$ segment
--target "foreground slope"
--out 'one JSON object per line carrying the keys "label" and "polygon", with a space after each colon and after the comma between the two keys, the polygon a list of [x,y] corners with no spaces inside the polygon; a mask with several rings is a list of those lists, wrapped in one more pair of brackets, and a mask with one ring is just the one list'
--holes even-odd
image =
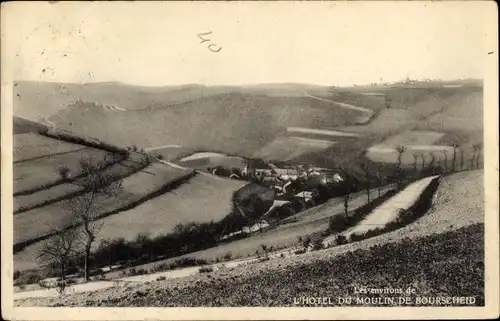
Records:
{"label": "foreground slope", "polygon": [[93,293],[85,293],[54,298],[19,300],[16,304],[28,306],[32,305],[67,306],[293,306],[295,298],[306,296],[322,297],[353,296],[352,287],[365,286],[373,288],[416,288],[416,296],[473,296],[475,305],[484,305],[484,217],[482,181],[484,174],[480,171],[458,173],[444,177],[435,195],[432,209],[417,221],[398,230],[362,241],[279,260],[273,260],[209,274],[201,274],[180,279],[157,282],[105,290]]}

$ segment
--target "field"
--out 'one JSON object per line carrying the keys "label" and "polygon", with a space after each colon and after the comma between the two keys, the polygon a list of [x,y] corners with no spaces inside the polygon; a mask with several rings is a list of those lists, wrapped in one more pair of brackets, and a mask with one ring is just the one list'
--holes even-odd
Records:
{"label": "field", "polygon": [[273,140],[253,155],[253,157],[268,160],[276,160],[289,161],[297,158],[304,154],[319,152],[326,150],[335,144],[335,141],[292,136],[284,135]]}
{"label": "field", "polygon": [[[50,202],[53,202],[63,198],[69,198],[76,193],[82,190],[82,185],[81,178],[77,177],[70,182],[60,182],[56,181],[52,186],[36,189],[29,193],[14,196],[14,202],[15,212],[22,207],[25,210],[32,207],[42,206]],[[107,167],[101,170],[102,175],[106,177],[124,178],[136,172],[146,165],[138,161],[138,159],[134,160],[138,156],[131,153],[128,159],[119,161],[111,161]],[[84,154],[86,158],[88,155]]]}
{"label": "field", "polygon": [[408,130],[410,131],[405,131],[398,134],[390,137],[381,144],[393,147],[396,147],[400,145],[431,145],[445,135],[439,132],[427,131],[414,131]]}
{"label": "field", "polygon": [[79,164],[80,160],[85,159],[96,161],[102,161],[106,154],[109,158],[110,154],[102,150],[94,148],[87,148],[83,147],[75,151],[59,154],[50,154],[32,160],[15,163],[13,169],[14,193],[35,189],[59,181],[61,178],[58,171],[62,166],[67,166],[72,175],[79,175]]}
{"label": "field", "polygon": [[244,159],[240,157],[226,155],[218,153],[206,152],[200,152],[181,158],[178,162],[180,165],[188,167],[197,169],[204,170],[209,167],[213,168],[217,166],[221,166],[228,169],[235,168],[243,169],[246,163]]}
{"label": "field", "polygon": [[13,135],[13,157],[14,163],[29,161],[42,157],[48,157],[84,149],[86,146],[79,145],[50,138],[36,133],[29,132],[27,133]]}
{"label": "field", "polygon": [[[415,296],[475,296],[475,305],[484,305],[484,214],[483,201],[484,191],[480,188],[483,177],[482,170],[453,174],[443,178],[435,194],[432,208],[420,219],[400,229],[365,240],[305,254],[267,261],[214,272],[132,286],[120,289],[108,289],[91,293],[83,293],[55,298],[19,300],[16,304],[24,306],[40,305],[89,306],[296,306],[292,298],[304,296],[353,296],[352,286],[367,286],[373,288],[403,288],[412,287],[416,289]],[[195,298],[191,293],[199,293]]]}
{"label": "field", "polygon": [[147,233],[152,236],[171,232],[176,224],[191,222],[208,222],[212,220],[216,221],[227,215],[232,209],[231,201],[233,192],[244,186],[246,182],[242,181],[225,179],[201,174],[198,174],[187,182],[175,189],[150,200],[130,210],[102,219],[103,227],[100,236],[112,239],[122,237],[128,240],[133,240],[139,233]]}
{"label": "field", "polygon": [[[114,199],[103,199],[96,205],[100,210],[101,213],[115,211],[129,204],[139,200],[160,189],[172,181],[189,174],[189,171],[185,171],[162,164],[154,163],[146,168],[124,179],[122,183],[123,191]],[[64,202],[59,202],[14,215],[14,244],[25,242],[32,239],[46,235],[57,229],[67,226],[71,220],[71,216],[64,207]]]}
{"label": "field", "polygon": [[145,148],[145,151],[151,154],[156,157],[160,157],[164,160],[169,161],[173,161],[188,155],[192,154],[194,152],[192,148],[178,147],[175,145],[161,145],[163,146]]}
{"label": "field", "polygon": [[[98,245],[100,239],[106,238],[111,239],[122,237],[131,240],[141,233],[146,233],[152,236],[170,232],[179,223],[186,223],[190,221],[204,222],[220,219],[227,215],[231,209],[231,201],[232,193],[243,186],[246,182],[220,178],[202,174],[198,174],[174,189],[156,196],[130,209],[123,208],[127,204],[154,192],[175,178],[187,174],[180,171],[174,171],[168,166],[160,164],[153,164],[154,166],[131,176],[125,179],[123,183],[125,190],[114,203],[106,201],[99,205],[105,210],[110,210],[118,212],[102,219],[103,225],[98,241],[95,245]],[[50,232],[54,227],[61,226],[64,218],[69,219],[67,213],[59,206],[54,206],[59,212],[51,211],[38,213],[39,219],[35,229],[35,222],[24,216],[24,222],[37,232]],[[15,254],[15,267],[20,270],[35,268],[37,266],[36,255],[43,243],[39,242],[28,246],[21,251]],[[151,182],[151,186],[146,185],[148,181],[153,180],[150,176],[152,172],[164,179],[156,179]],[[25,237],[34,233],[24,232],[26,233],[16,233]],[[18,223],[15,228],[27,228]],[[41,221],[46,222],[44,226],[39,226]],[[123,210],[115,211],[121,207]],[[138,192],[142,194],[133,194]]]}

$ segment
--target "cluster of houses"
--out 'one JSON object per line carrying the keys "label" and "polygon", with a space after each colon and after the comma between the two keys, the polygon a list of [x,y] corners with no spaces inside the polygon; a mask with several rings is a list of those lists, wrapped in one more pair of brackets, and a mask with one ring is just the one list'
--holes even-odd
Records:
{"label": "cluster of houses", "polygon": [[[221,239],[231,239],[240,236],[248,235],[257,232],[261,232],[270,228],[268,217],[272,216],[272,212],[286,204],[290,205],[291,201],[295,199],[300,199],[307,205],[313,198],[315,188],[322,184],[341,183],[344,179],[337,173],[328,169],[317,167],[311,167],[306,165],[300,164],[278,167],[272,164],[266,164],[265,168],[260,168],[247,163],[241,173],[245,177],[252,177],[257,178],[261,185],[265,186],[264,190],[253,191],[262,199],[266,199],[273,202],[271,206],[266,213],[262,213],[259,220],[251,226],[246,226],[239,230],[226,235]],[[301,184],[293,184],[300,178]],[[271,191],[272,196],[269,200],[269,191]]]}
{"label": "cluster of houses", "polygon": [[272,164],[268,164],[268,168],[257,168],[250,166],[248,162],[243,170],[242,174],[248,177],[258,177],[263,185],[276,189],[276,197],[289,195],[289,189],[293,182],[300,178],[305,182],[306,188],[294,196],[297,197],[308,199],[312,197],[312,189],[321,184],[339,183],[343,181],[343,178],[337,173],[329,169],[318,167],[313,167],[301,164],[287,166],[280,168]]}

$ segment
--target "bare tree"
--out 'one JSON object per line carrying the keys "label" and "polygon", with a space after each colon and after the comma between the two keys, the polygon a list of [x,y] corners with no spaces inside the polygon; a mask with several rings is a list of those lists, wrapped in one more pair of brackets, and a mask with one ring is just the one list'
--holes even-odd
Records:
{"label": "bare tree", "polygon": [[479,162],[481,154],[482,148],[482,144],[477,144],[477,148],[476,163],[476,169],[479,169],[480,168],[480,164]]}
{"label": "bare tree", "polygon": [[475,144],[473,145],[472,146],[473,152],[472,157],[470,161],[470,165],[469,166],[471,170],[474,169],[474,165],[475,163],[477,168],[477,156],[479,153],[479,144]]}
{"label": "bare tree", "polygon": [[401,183],[401,179],[402,173],[401,169],[402,155],[406,152],[407,148],[403,145],[401,145],[397,147],[396,150],[398,154],[397,160],[396,171],[397,185],[399,190]]}
{"label": "bare tree", "polygon": [[78,237],[78,232],[74,229],[71,228],[60,231],[46,241],[38,254],[38,258],[58,265],[60,269],[61,281],[59,284],[59,288],[61,293],[63,292],[66,284],[65,278],[66,274],[66,269],[69,263],[74,259],[77,254],[76,244]]}
{"label": "bare tree", "polygon": [[436,155],[432,152],[430,152],[431,159],[429,163],[429,167],[433,167],[435,165],[436,159]]}
{"label": "bare tree", "polygon": [[371,177],[372,176],[370,171],[369,164],[366,162],[362,162],[361,165],[361,169],[364,171],[365,175],[365,190],[367,197],[367,203],[371,202],[370,201]]}
{"label": "bare tree", "polygon": [[460,149],[460,170],[463,170],[464,168],[464,151],[461,147]]}
{"label": "bare tree", "polygon": [[397,161],[397,168],[400,168],[401,166],[402,159],[402,155],[406,152],[407,148],[403,145],[401,145],[397,147],[396,150],[398,154]]}
{"label": "bare tree", "polygon": [[415,152],[413,155],[413,168],[415,173],[417,172],[417,168],[418,158],[420,157],[420,153]]}
{"label": "bare tree", "polygon": [[391,99],[386,96],[388,95],[384,95],[385,105],[387,109],[390,109],[391,105]]}
{"label": "bare tree", "polygon": [[448,153],[446,149],[442,150],[442,152],[444,156],[444,161],[443,159],[445,173],[448,172]]}
{"label": "bare tree", "polygon": [[343,175],[343,180],[344,178],[343,184],[345,189],[344,192],[345,192],[343,196],[344,210],[345,217],[347,220],[348,216],[349,208],[349,203],[350,197],[353,191],[352,180],[349,171],[348,167],[346,166],[339,165],[338,167],[341,172]]}
{"label": "bare tree", "polygon": [[456,157],[457,149],[460,145],[459,142],[454,142],[452,145],[453,149],[452,160],[452,172],[455,172]]}
{"label": "bare tree", "polygon": [[384,181],[384,177],[381,166],[379,166],[376,171],[374,177],[376,179],[377,183],[377,189],[378,197],[382,196],[381,195],[381,191],[385,180]]}
{"label": "bare tree", "polygon": [[430,154],[430,158],[429,167],[431,173],[433,174],[435,170],[436,156],[433,152],[428,153]]}
{"label": "bare tree", "polygon": [[103,222],[97,222],[99,214],[98,204],[104,199],[117,196],[121,189],[121,181],[116,179],[112,176],[105,175],[100,169],[99,164],[95,164],[87,160],[80,160],[80,167],[85,176],[77,183],[81,184],[85,192],[81,195],[70,199],[64,202],[64,208],[72,213],[76,225],[80,225],[83,227],[79,231],[79,241],[84,249],[85,280],[90,280],[90,267],[91,247],[95,240],[97,235],[102,227]]}
{"label": "bare tree", "polygon": [[421,151],[420,156],[422,160],[422,166],[421,170],[423,171],[425,169],[426,163],[426,158],[424,153],[422,152]]}

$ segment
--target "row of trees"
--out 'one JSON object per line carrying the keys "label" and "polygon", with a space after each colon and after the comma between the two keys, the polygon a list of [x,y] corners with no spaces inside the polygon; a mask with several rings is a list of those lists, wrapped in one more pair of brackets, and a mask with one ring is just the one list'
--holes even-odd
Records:
{"label": "row of trees", "polygon": [[[475,144],[472,146],[473,154],[469,161],[468,167],[466,169],[465,156],[465,150],[460,148],[460,144],[456,143],[452,145],[451,169],[449,166],[448,150],[442,150],[443,158],[439,161],[435,152],[428,153],[430,157],[429,162],[423,152],[417,152],[413,154],[413,165],[411,170],[407,168],[402,168],[402,158],[408,149],[405,145],[401,145],[396,148],[397,158],[393,174],[385,173],[381,165],[374,167],[373,162],[365,161],[359,165],[364,175],[364,179],[362,183],[352,175],[352,170],[346,165],[338,167],[344,178],[344,208],[345,216],[348,217],[349,207],[349,202],[352,193],[358,191],[360,186],[365,190],[367,197],[367,203],[371,201],[371,189],[376,186],[378,191],[378,197],[380,197],[382,187],[392,182],[396,183],[399,190],[407,178],[415,180],[422,177],[468,169],[471,170],[481,168],[480,159],[482,148],[482,144]],[[421,167],[418,169],[418,162],[421,158]]]}

